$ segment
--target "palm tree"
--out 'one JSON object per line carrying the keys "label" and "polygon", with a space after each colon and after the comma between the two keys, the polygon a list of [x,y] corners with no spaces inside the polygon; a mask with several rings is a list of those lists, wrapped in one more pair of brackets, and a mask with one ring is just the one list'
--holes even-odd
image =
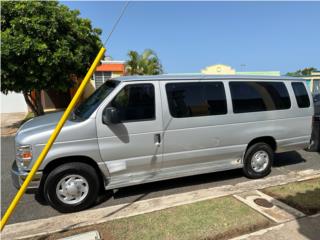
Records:
{"label": "palm tree", "polygon": [[134,51],[129,51],[128,55],[129,59],[126,63],[126,74],[129,75],[155,75],[162,74],[163,72],[162,66],[159,60],[159,59],[154,51],[150,49],[146,49],[141,55],[138,52]]}

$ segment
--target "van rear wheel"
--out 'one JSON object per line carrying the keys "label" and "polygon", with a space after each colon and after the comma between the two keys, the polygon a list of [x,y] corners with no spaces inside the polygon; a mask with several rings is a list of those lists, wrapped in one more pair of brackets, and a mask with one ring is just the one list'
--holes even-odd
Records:
{"label": "van rear wheel", "polygon": [[91,206],[96,200],[99,194],[100,184],[97,173],[93,167],[87,164],[78,162],[74,162],[68,163],[59,166],[49,173],[46,179],[44,186],[44,196],[47,202],[54,208],[60,212],[66,213],[70,212],[74,212],[83,210]]}
{"label": "van rear wheel", "polygon": [[256,143],[249,147],[245,154],[244,161],[243,171],[245,176],[252,179],[262,178],[268,175],[271,171],[271,167],[273,162],[274,154],[272,149],[268,144],[264,143]]}

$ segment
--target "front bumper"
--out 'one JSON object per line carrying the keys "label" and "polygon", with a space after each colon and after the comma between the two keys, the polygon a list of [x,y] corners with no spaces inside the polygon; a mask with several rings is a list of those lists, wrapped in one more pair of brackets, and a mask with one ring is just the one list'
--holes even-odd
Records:
{"label": "front bumper", "polygon": [[[13,184],[18,190],[28,175],[29,172],[25,171],[19,171],[15,161],[14,162],[11,169],[11,175]],[[35,176],[34,176],[29,185],[27,188],[28,189],[35,189],[39,188],[42,176],[42,172],[36,172]]]}

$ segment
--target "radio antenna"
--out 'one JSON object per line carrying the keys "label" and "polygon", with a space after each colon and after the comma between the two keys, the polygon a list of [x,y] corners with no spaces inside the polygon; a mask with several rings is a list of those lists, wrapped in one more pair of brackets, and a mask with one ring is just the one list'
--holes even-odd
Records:
{"label": "radio antenna", "polygon": [[105,47],[110,38],[117,26],[124,14],[129,4],[129,1],[127,1],[123,8],[122,9],[122,10],[118,18],[114,24],[108,36],[107,37],[106,42],[105,40],[104,45]]}

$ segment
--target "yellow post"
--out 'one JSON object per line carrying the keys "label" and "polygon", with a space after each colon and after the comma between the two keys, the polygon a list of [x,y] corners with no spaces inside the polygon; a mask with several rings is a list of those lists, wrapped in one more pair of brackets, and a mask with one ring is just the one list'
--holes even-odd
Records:
{"label": "yellow post", "polygon": [[25,192],[27,187],[37,171],[48,152],[52,146],[55,140],[69,116],[75,105],[79,99],[85,88],[86,84],[87,84],[101,59],[106,49],[102,47],[99,52],[90,68],[78,89],[61,118],[58,123],[55,129],[49,139],[47,143],[43,149],[28,175],[8,208],[6,212],[1,220],[0,226],[2,230],[6,224],[10,216],[11,216],[19,201]]}

